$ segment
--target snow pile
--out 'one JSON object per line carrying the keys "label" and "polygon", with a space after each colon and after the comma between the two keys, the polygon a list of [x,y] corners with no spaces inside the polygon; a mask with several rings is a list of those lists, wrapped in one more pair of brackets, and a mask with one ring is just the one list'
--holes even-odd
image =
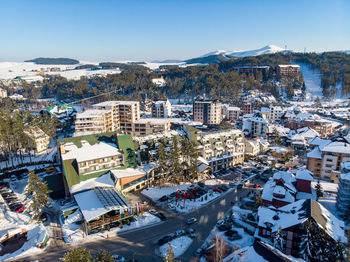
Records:
{"label": "snow pile", "polygon": [[[185,236],[181,236],[181,237],[175,239],[171,241],[170,242],[173,251],[176,258],[182,255],[188,248],[192,243],[193,240],[189,237]],[[159,248],[159,252],[162,257],[165,257],[167,252],[168,247],[168,243],[166,243]]]}
{"label": "snow pile", "polygon": [[168,195],[179,190],[187,190],[191,184],[180,184],[182,185],[172,186],[159,187],[144,189],[141,193],[154,201],[156,201],[160,198],[165,195]]}

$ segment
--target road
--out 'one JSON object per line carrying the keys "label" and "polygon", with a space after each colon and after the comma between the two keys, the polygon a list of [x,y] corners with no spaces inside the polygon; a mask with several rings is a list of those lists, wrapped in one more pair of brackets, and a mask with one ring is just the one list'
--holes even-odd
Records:
{"label": "road", "polygon": [[[155,254],[155,250],[158,246],[156,243],[160,238],[179,229],[185,229],[188,227],[185,222],[187,218],[194,217],[198,219],[197,223],[191,226],[197,231],[197,235],[192,244],[180,258],[183,261],[191,261],[196,249],[200,247],[216,224],[217,220],[223,217],[226,212],[230,209],[231,202],[238,202],[240,197],[245,197],[253,188],[243,188],[237,190],[237,194],[231,191],[224,194],[203,207],[193,212],[186,214],[168,214],[167,221],[148,227],[134,230],[122,233],[111,235],[107,238],[97,238],[90,240],[86,240],[78,244],[60,246],[54,247],[50,246],[41,254],[24,257],[18,260],[10,260],[13,261],[33,260],[38,259],[41,261],[58,261],[68,249],[80,247],[84,247],[88,249],[94,254],[100,249],[105,249],[114,254],[118,254],[130,259],[134,257],[139,261],[146,262],[162,261],[162,258]],[[259,183],[262,181],[252,181],[252,183]]]}

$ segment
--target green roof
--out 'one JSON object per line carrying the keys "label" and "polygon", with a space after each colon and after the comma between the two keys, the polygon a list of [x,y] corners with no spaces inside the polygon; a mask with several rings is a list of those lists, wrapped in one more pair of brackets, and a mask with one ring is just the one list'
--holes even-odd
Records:
{"label": "green roof", "polygon": [[136,156],[135,152],[134,143],[131,135],[119,135],[121,136],[117,136],[117,144],[120,151],[123,152],[125,160],[125,166],[128,167],[136,168],[137,167]]}
{"label": "green roof", "polygon": [[[73,143],[79,148],[82,146],[81,141],[85,140],[89,142],[90,146],[100,142],[112,143],[116,143],[120,151],[124,154],[125,160],[125,166],[116,169],[122,169],[130,167],[137,167],[136,157],[133,140],[131,135],[126,135],[116,136],[116,132],[108,132],[106,133],[94,134],[90,135],[58,139],[57,142],[58,145],[68,143]],[[82,175],[79,175],[77,163],[75,159],[70,159],[68,160],[63,160],[63,168],[66,180],[69,188],[76,184],[89,179],[98,177],[108,172],[110,170],[105,170]]]}
{"label": "green roof", "polygon": [[48,106],[46,109],[46,111],[50,113],[51,115],[51,111],[57,106],[60,109],[67,110],[69,109],[74,110],[76,111],[74,107],[68,104],[57,104],[59,105]]}

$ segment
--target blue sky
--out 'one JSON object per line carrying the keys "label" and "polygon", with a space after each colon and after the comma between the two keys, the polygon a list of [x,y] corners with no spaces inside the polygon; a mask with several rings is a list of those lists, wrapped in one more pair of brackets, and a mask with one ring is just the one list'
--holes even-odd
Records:
{"label": "blue sky", "polygon": [[0,61],[19,61],[36,57],[68,57],[91,61],[143,60],[192,58],[217,49],[233,50],[238,49],[255,49],[272,44],[300,51],[306,47],[307,51],[350,50],[350,1],[346,0],[270,0],[212,1],[186,0],[140,1],[126,0],[122,1],[102,0],[60,0],[34,1],[1,0],[0,5]]}

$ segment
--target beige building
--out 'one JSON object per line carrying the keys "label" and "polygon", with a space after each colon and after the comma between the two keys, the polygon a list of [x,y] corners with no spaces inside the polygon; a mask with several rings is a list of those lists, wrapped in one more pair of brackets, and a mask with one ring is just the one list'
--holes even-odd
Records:
{"label": "beige building", "polygon": [[76,115],[75,129],[76,133],[81,134],[88,133],[92,134],[120,130],[126,131],[127,127],[127,124],[134,122],[140,119],[140,105],[138,101],[107,101],[92,105],[91,109],[85,111]]}
{"label": "beige building", "polygon": [[195,99],[193,103],[193,121],[201,122],[202,124],[207,125],[218,125],[221,123],[222,119],[222,104],[216,100],[200,99]]}
{"label": "beige building", "polygon": [[200,155],[207,165],[211,167],[212,171],[215,172],[244,162],[244,157],[245,145],[244,136],[242,131],[237,129],[225,130],[226,131],[215,132],[204,134],[200,130],[193,131],[196,130],[192,127],[185,127],[186,132],[188,133],[192,140],[196,140],[198,144],[198,148]]}
{"label": "beige building", "polygon": [[75,132],[79,134],[83,134],[88,133],[90,134],[114,131],[114,129],[112,111],[108,110],[97,110],[91,109],[85,111],[81,113],[77,113],[76,117],[75,126]]}
{"label": "beige building", "polygon": [[128,134],[132,134],[134,136],[145,135],[159,133],[169,131],[171,127],[171,124],[170,119],[164,118],[146,118],[144,119],[140,119],[136,121],[129,123],[125,123],[122,128],[123,131]]}
{"label": "beige building", "polygon": [[315,147],[312,151],[307,154],[307,169],[314,173],[316,177],[320,177],[323,179],[336,181],[338,179],[334,179],[339,172],[341,168],[341,163],[343,162],[350,161],[350,143],[346,140],[340,137],[340,139]]}
{"label": "beige building", "polygon": [[225,116],[227,120],[238,120],[240,116],[241,110],[239,107],[234,107],[229,106],[225,111]]}
{"label": "beige building", "polygon": [[0,88],[0,98],[6,98],[7,96],[7,91],[4,89]]}
{"label": "beige building", "polygon": [[41,153],[48,149],[50,142],[50,137],[41,130],[40,128],[36,127],[30,127],[23,131],[33,142],[33,151],[34,149],[36,153]]}

